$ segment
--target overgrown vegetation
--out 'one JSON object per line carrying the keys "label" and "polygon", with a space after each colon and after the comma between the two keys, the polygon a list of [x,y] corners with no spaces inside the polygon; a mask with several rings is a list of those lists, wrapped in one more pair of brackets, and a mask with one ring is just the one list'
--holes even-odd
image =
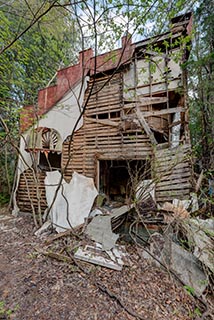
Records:
{"label": "overgrown vegetation", "polygon": [[213,188],[212,186],[214,178],[214,144],[213,140],[214,134],[214,28],[213,1],[209,1],[205,0],[200,2],[194,14],[194,31],[192,41],[193,44],[190,58],[188,63],[189,75],[190,128],[193,147],[196,159],[195,164],[195,169],[199,174],[203,169],[204,175],[201,192],[201,196],[204,206],[207,210],[207,214],[210,215],[213,210]]}

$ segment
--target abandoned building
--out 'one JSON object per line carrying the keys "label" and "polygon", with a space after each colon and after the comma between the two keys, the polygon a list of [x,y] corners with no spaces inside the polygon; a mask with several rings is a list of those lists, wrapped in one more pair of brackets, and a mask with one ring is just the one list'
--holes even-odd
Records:
{"label": "abandoned building", "polygon": [[176,199],[187,199],[192,189],[192,179],[191,164],[189,159],[190,141],[188,123],[187,84],[187,74],[183,66],[188,59],[190,43],[183,41],[191,33],[192,19],[191,12],[171,20],[170,28],[168,32],[133,44],[130,35],[123,36],[121,48],[94,57],[92,49],[85,50],[79,53],[79,62],[75,65],[57,71],[56,84],[40,90],[38,94],[38,104],[34,106],[27,106],[22,110],[20,126],[21,130],[20,155],[16,178],[16,186],[14,194],[14,205],[18,211],[31,211],[33,204],[37,209],[38,205],[43,213],[47,207],[47,203],[45,187],[45,179],[47,172],[58,171],[63,174],[64,181],[71,181],[73,171],[93,179],[98,192],[103,193],[111,200],[129,201],[136,189],[134,184],[138,185],[143,180],[152,181],[156,201],[160,203]]}

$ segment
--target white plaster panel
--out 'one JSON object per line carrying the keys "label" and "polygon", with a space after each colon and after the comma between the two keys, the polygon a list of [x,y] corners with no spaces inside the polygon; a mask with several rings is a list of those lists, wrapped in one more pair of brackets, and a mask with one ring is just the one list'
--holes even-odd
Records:
{"label": "white plaster panel", "polygon": [[141,86],[144,85],[149,84],[149,64],[148,60],[138,60],[136,64],[137,76],[137,86]]}
{"label": "white plaster panel", "polygon": [[172,78],[177,78],[181,76],[182,71],[179,61],[180,63],[181,59],[180,55],[181,53],[179,49],[176,49],[171,51],[169,56],[170,58],[170,62],[169,60],[168,65],[170,69],[169,77]]}
{"label": "white plaster panel", "polygon": [[[71,180],[68,184],[64,179],[61,180],[61,175],[57,170],[52,172],[46,172],[47,175],[45,179],[46,196],[47,202],[49,207],[51,207],[50,214],[50,218],[53,224],[56,228],[56,232],[62,232],[66,230],[84,223],[84,219],[88,217],[92,206],[95,199],[98,194],[97,189],[95,188],[93,179],[86,177],[75,172],[74,172]],[[60,188],[55,198],[56,191],[60,182],[61,183]]]}
{"label": "white plaster panel", "polygon": [[166,67],[165,64],[165,60],[164,58],[160,56],[155,56],[157,57],[152,57],[151,66],[151,72],[152,82],[158,82],[165,81],[166,77],[165,76]]}
{"label": "white plaster panel", "polygon": [[[84,84],[80,83],[74,88],[58,102],[56,106],[55,106],[45,115],[38,121],[38,126],[44,127],[55,128],[60,134],[63,141],[67,136],[71,134],[73,129],[80,114],[80,112],[83,103],[84,95],[86,88],[87,82],[85,78]],[[76,130],[80,128],[83,123],[82,118],[77,125]]]}

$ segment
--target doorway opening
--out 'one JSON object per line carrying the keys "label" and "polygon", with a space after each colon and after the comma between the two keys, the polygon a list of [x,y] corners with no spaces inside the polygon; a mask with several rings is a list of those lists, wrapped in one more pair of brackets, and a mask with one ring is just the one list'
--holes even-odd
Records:
{"label": "doorway opening", "polygon": [[99,160],[99,191],[103,193],[107,196],[110,201],[119,201],[125,203],[128,199],[132,199],[136,193],[137,187],[142,180],[151,179],[151,165],[150,160]]}

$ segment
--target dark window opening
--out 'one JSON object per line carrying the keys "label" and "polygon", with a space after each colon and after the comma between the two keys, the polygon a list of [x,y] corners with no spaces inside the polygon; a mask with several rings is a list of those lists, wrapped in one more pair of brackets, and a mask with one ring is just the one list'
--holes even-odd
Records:
{"label": "dark window opening", "polygon": [[108,113],[104,113],[102,114],[98,114],[98,119],[108,119],[109,118],[109,114]]}
{"label": "dark window opening", "polygon": [[91,118],[96,119],[109,119],[120,118],[120,111],[116,111],[114,112],[110,112],[98,114],[90,115]]}
{"label": "dark window opening", "polygon": [[41,170],[46,171],[50,171],[57,170],[61,169],[61,152],[60,154],[56,153],[48,152],[46,158],[46,154],[44,152],[40,152],[39,161],[39,165],[38,165]]}
{"label": "dark window opening", "polygon": [[168,142],[169,138],[168,133],[164,132],[153,131],[154,136],[158,144],[160,144]]}
{"label": "dark window opening", "polygon": [[136,190],[139,183],[143,180],[151,179],[151,165],[149,160],[100,160],[100,174],[99,178],[100,192],[103,192],[108,197],[110,201],[115,201],[126,202],[128,199],[132,199],[135,195]]}
{"label": "dark window opening", "polygon": [[119,118],[120,116],[120,112],[118,111],[114,112],[111,112],[110,114],[110,118]]}

